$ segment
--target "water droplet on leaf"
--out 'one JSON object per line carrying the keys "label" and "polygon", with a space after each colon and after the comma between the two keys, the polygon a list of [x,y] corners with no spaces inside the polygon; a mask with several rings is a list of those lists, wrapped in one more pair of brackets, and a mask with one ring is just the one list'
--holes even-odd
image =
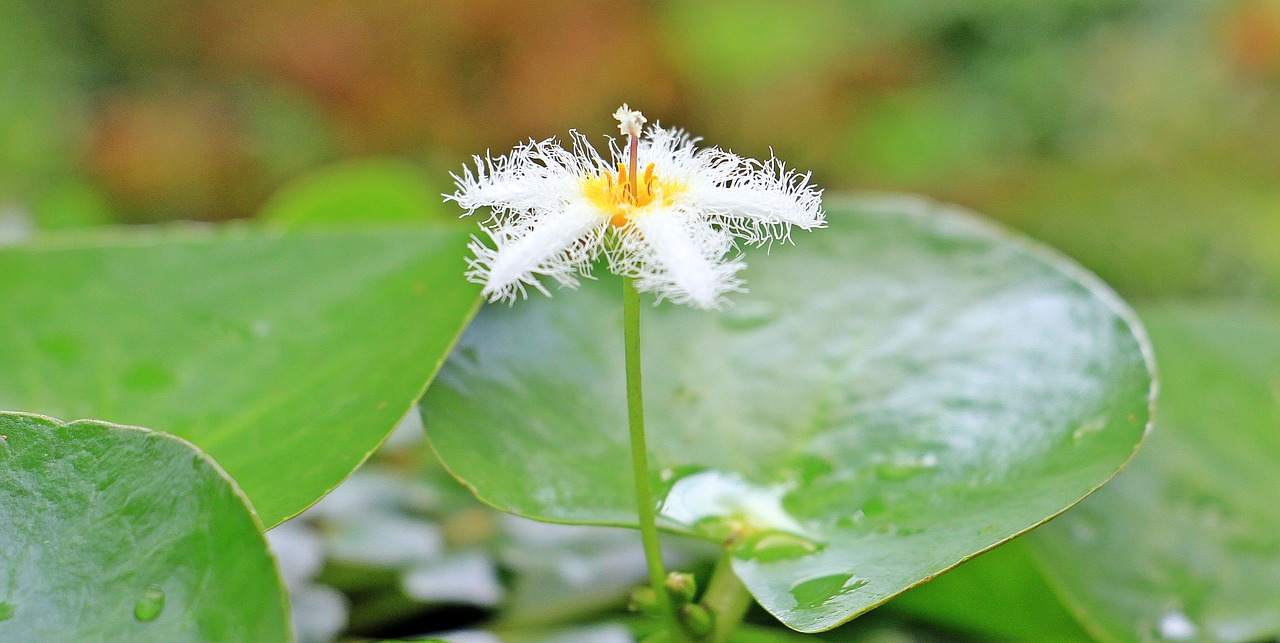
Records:
{"label": "water droplet on leaf", "polygon": [[865,579],[857,578],[850,574],[835,574],[808,579],[800,582],[791,588],[790,592],[795,599],[799,608],[817,608],[834,598],[864,586],[869,582]]}
{"label": "water droplet on leaf", "polygon": [[163,611],[166,597],[163,589],[156,585],[151,585],[144,592],[134,605],[134,616],[138,621],[147,622],[152,621],[159,617]]}
{"label": "water droplet on leaf", "polygon": [[0,621],[4,621],[10,619],[15,615],[16,609],[13,604],[6,602],[0,602]]}

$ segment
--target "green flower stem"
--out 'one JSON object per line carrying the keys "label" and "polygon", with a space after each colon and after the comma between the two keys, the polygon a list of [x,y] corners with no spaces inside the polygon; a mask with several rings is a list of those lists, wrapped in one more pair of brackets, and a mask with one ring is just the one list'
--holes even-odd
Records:
{"label": "green flower stem", "polygon": [[628,409],[632,461],[639,523],[651,583],[659,608],[669,623],[673,643],[687,640],[665,587],[666,571],[663,563],[650,478],[645,437],[640,354],[640,296],[631,277],[623,277],[624,335]]}
{"label": "green flower stem", "polygon": [[730,553],[727,549],[719,558],[715,567],[707,589],[702,599],[702,603],[711,610],[714,618],[713,643],[721,643],[726,642],[741,622],[752,602],[752,598],[732,569],[732,562]]}

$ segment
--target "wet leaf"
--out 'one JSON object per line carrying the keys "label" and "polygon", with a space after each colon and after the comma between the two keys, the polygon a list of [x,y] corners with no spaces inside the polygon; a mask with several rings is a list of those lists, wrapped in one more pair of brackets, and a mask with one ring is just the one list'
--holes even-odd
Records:
{"label": "wet leaf", "polygon": [[0,252],[0,351],[6,366],[0,370],[0,406],[72,418],[90,417],[149,427],[186,438],[214,457],[239,483],[269,527],[300,511],[339,483],[384,439],[417,398],[474,309],[477,289],[462,279],[465,233],[422,228],[281,233],[233,227],[208,231],[176,230],[51,237]]}
{"label": "wet leaf", "polygon": [[210,458],[183,440],[145,429],[88,421],[65,424],[42,416],[0,412],[0,556],[0,605],[8,606],[0,623],[0,639],[8,641],[256,641],[269,642],[290,640],[284,591],[258,522],[243,493]]}
{"label": "wet leaf", "polygon": [[1104,490],[1029,537],[1028,542],[1075,612],[1082,613],[1097,637],[1109,641],[1145,640],[1256,641],[1280,635],[1280,469],[1280,310],[1273,307],[1166,305],[1145,308],[1143,318],[1151,332],[1161,372],[1161,392],[1156,431],[1132,465]]}
{"label": "wet leaf", "polygon": [[[1125,307],[1102,284],[1059,256],[955,211],[906,197],[829,202],[830,230],[797,234],[796,245],[749,253],[749,293],[734,296],[734,307],[713,314],[665,304],[645,312],[643,334],[650,455],[667,528],[732,545],[738,575],[764,607],[793,628],[809,632],[828,629],[1057,514],[1106,481],[1131,456],[1147,425],[1152,383],[1144,346]],[[430,440],[447,467],[487,502],[513,513],[559,522],[632,525],[634,512],[627,452],[619,283],[605,278],[575,291],[482,311],[421,404]]]}

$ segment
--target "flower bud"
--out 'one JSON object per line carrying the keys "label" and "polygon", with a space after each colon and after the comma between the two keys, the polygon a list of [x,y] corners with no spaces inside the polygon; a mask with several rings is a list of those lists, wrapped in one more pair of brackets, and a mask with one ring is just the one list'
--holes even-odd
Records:
{"label": "flower bud", "polygon": [[630,593],[628,604],[628,609],[633,612],[638,612],[646,614],[653,615],[658,613],[658,603],[656,594],[652,588],[646,586],[637,588]]}
{"label": "flower bud", "polygon": [[697,590],[697,586],[696,581],[693,575],[681,572],[670,572],[665,581],[665,586],[667,591],[676,605],[680,605],[691,603],[696,596]]}
{"label": "flower bud", "polygon": [[681,623],[689,634],[700,639],[710,635],[714,627],[714,620],[710,610],[699,604],[686,604],[679,609],[678,616]]}

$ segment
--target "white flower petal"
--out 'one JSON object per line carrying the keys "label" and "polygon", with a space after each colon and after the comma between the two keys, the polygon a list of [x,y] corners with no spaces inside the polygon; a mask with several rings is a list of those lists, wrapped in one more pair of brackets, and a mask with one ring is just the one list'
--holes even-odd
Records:
{"label": "white flower petal", "polygon": [[763,163],[714,147],[699,150],[695,146],[698,140],[677,129],[669,130],[654,126],[648,130],[649,137],[640,152],[640,164],[654,163],[657,175],[680,182],[687,188],[681,199],[681,206],[698,211],[726,230],[749,243],[761,243],[788,239],[792,225],[807,230],[825,226],[825,216],[821,207],[821,192],[809,184],[810,175],[790,171],[775,157]]}
{"label": "white flower petal", "polygon": [[726,233],[713,227],[709,221],[693,213],[670,209],[652,209],[632,219],[631,226],[623,235],[623,257],[619,263],[625,273],[636,277],[639,290],[651,291],[676,303],[691,304],[704,309],[719,308],[724,293],[740,289],[741,283],[735,274],[746,266],[737,258],[726,261],[722,258],[733,245]]}
{"label": "white flower petal", "polygon": [[498,158],[474,156],[475,169],[464,168],[462,176],[452,175],[459,189],[453,194],[445,196],[446,200],[454,200],[470,213],[481,207],[490,207],[500,219],[508,212],[518,213],[561,205],[584,173],[602,163],[598,153],[577,132],[570,132],[574,142],[573,151],[565,150],[555,138],[538,141],[531,140],[518,146],[507,155]]}
{"label": "white flower petal", "polygon": [[462,176],[453,175],[459,189],[454,194],[445,195],[445,199],[455,201],[470,214],[480,207],[490,207],[500,211],[504,210],[523,211],[539,207],[558,198],[557,181],[551,176],[533,174],[525,170],[517,170],[506,156],[496,159],[475,156],[476,169],[464,168]]}
{"label": "white flower petal", "polygon": [[729,181],[719,184],[700,184],[690,189],[688,197],[692,207],[700,209],[749,243],[762,243],[767,241],[788,239],[791,225],[806,230],[825,227],[825,215],[821,207],[821,191],[809,185],[810,175],[788,171],[782,163],[775,159],[762,163],[747,159],[737,159],[741,163],[736,166]]}
{"label": "white flower petal", "polygon": [[474,238],[469,247],[475,255],[470,261],[471,269],[466,275],[474,282],[484,284],[483,294],[491,301],[510,300],[525,296],[525,287],[530,286],[546,294],[546,289],[536,275],[548,276],[569,287],[578,286],[577,274],[588,275],[592,261],[598,253],[603,230],[607,222],[602,220],[600,212],[588,203],[575,202],[559,209],[523,218],[509,225],[486,229],[495,246],[491,248]]}

